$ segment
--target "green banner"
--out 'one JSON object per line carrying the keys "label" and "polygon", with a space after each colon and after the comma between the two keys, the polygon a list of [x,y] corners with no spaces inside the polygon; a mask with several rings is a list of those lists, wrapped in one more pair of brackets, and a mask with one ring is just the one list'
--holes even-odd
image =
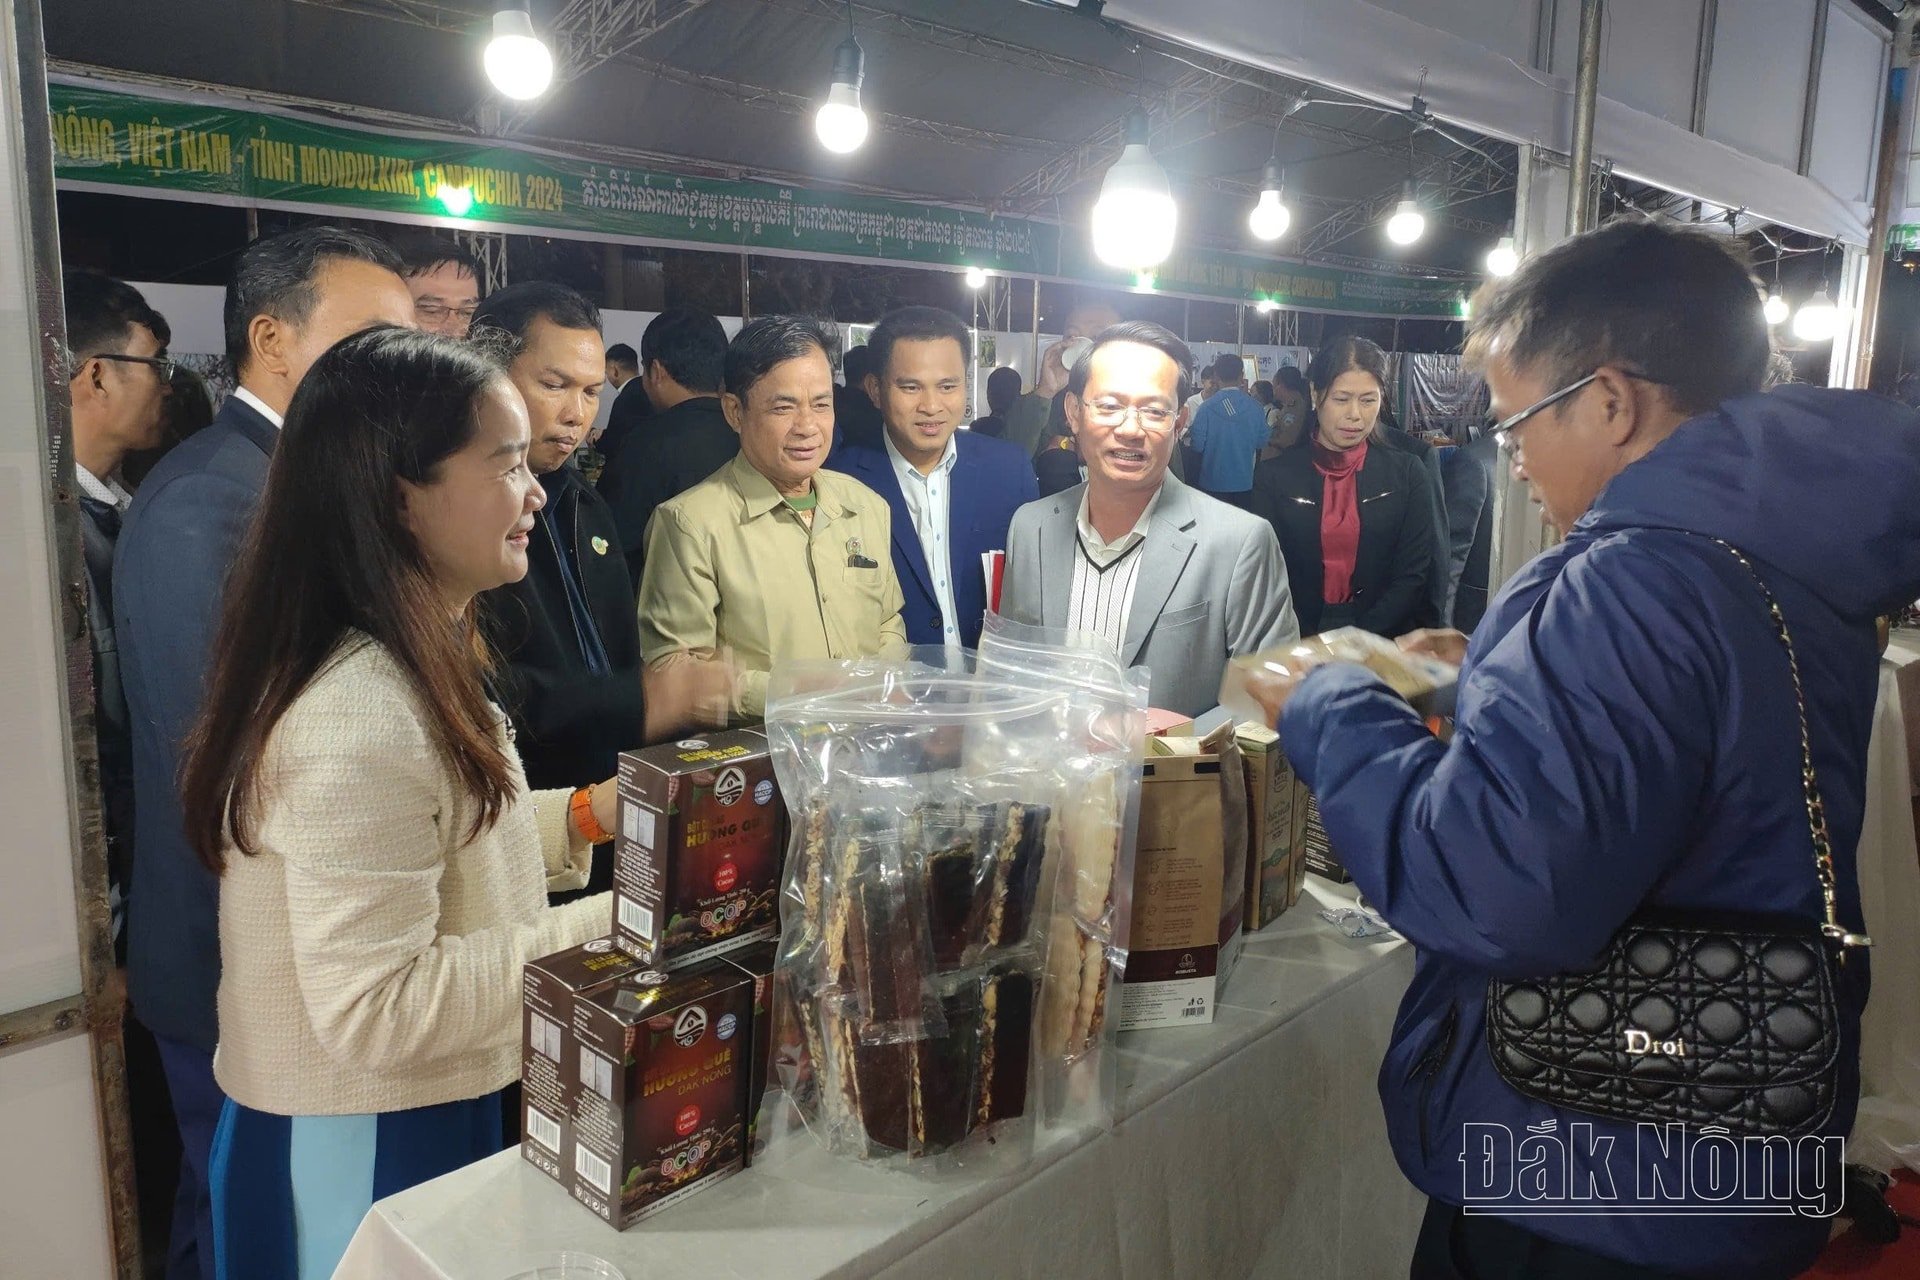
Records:
{"label": "green banner", "polygon": [[[763,251],[961,267],[1129,287],[1137,281],[1092,260],[1082,235],[1047,221],[762,182],[706,179],[598,163],[514,147],[388,134],[226,104],[181,102],[112,89],[56,83],[49,87],[56,179],[182,195],[306,205],[347,212],[468,220],[487,225]],[[1206,249],[1183,250],[1156,275],[1162,291],[1351,314],[1458,318],[1462,291],[1457,283],[1302,265]]]}

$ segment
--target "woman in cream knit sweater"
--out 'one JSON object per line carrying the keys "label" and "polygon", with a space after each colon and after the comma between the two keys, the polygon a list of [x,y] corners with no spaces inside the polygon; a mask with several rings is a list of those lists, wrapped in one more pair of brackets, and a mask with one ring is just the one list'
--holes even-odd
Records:
{"label": "woman in cream knit sweater", "polygon": [[348,338],[319,359],[294,397],[250,539],[232,578],[202,718],[191,744],[183,783],[188,836],[221,879],[218,1080],[227,1097],[211,1164],[219,1275],[258,1280],[328,1276],[371,1201],[499,1149],[501,1089],[516,1078],[523,962],[605,933],[610,917],[605,894],[550,909],[547,891],[585,884],[591,840],[613,825],[611,781],[577,791],[528,792],[505,719],[488,694],[486,660],[470,625],[474,595],[525,575],[527,536],[543,498],[525,464],[529,418],[496,359],[456,341],[387,327]]}

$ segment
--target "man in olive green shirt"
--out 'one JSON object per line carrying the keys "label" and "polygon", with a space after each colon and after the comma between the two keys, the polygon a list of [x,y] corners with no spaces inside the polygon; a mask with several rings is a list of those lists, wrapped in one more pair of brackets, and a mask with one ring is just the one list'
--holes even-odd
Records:
{"label": "man in olive green shirt", "polygon": [[741,441],[740,455],[705,480],[657,509],[647,528],[645,567],[639,597],[642,656],[655,669],[730,649],[738,671],[732,710],[736,722],[762,719],[769,672],[776,661],[904,655],[909,647],[900,613],[904,599],[891,562],[891,515],[884,499],[851,477],[820,469],[833,441],[832,331],[808,318],[766,317],[748,325],[727,349],[722,409]]}

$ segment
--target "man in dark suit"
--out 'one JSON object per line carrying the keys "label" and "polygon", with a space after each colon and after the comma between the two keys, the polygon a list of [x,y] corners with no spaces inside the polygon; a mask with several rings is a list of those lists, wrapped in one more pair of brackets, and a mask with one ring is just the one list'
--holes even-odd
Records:
{"label": "man in dark suit", "polygon": [[874,358],[869,346],[855,346],[846,351],[842,358],[842,383],[834,391],[834,440],[829,452],[835,452],[854,447],[880,449],[883,430],[880,412],[867,392],[868,377],[874,370]]}
{"label": "man in dark suit", "polygon": [[64,278],[73,450],[88,588],[88,618],[94,668],[95,722],[115,938],[121,938],[133,835],[133,785],[130,735],[113,621],[112,575],[114,552],[131,495],[121,482],[122,462],[132,451],[157,447],[163,434],[173,366],[165,351],[171,335],[168,324],[131,285],[95,272],[67,271]]}
{"label": "man in dark suit", "polygon": [[[531,535],[526,577],[481,597],[483,624],[503,661],[502,682],[529,785],[534,788],[574,787],[613,774],[619,752],[642,745],[643,715],[639,630],[633,592],[613,515],[605,502],[565,460],[586,440],[606,374],[599,308],[571,289],[552,283],[525,283],[499,290],[485,299],[474,319],[474,333],[503,333],[514,351],[508,375],[526,402],[533,434],[527,462],[547,496]],[[589,893],[611,884],[611,845],[596,848]]]}
{"label": "man in dark suit", "polygon": [[217,924],[218,880],[198,862],[183,833],[177,786],[181,746],[198,713],[227,574],[262,490],[282,420],[299,382],[321,353],[345,336],[376,324],[413,325],[415,308],[393,250],[360,232],[321,225],[254,242],[241,252],[224,302],[225,342],[239,385],[211,424],[176,447],[149,473],[127,513],[114,563],[114,614],[132,737],[136,832],[129,913],[128,988],[134,1014],[156,1037],[181,1136],[183,1155],[168,1274],[170,1278],[214,1276],[207,1162],[223,1099],[213,1076],[219,960]]}
{"label": "man in dark suit", "polygon": [[624,343],[609,347],[606,364],[606,380],[614,393],[602,430],[593,443],[603,462],[603,470],[623,447],[644,433],[640,425],[658,410],[650,401],[639,368],[639,359],[631,347]]}
{"label": "man in dark suit", "polygon": [[643,566],[646,528],[656,508],[712,475],[738,453],[738,436],[727,423],[719,397],[728,340],[718,318],[695,310],[676,307],[656,316],[643,334],[640,358],[645,394],[655,409],[654,417],[609,460],[598,489],[611,508],[634,591],[638,591]]}
{"label": "man in dark suit", "polygon": [[976,647],[987,605],[983,553],[1004,550],[1014,511],[1038,497],[1035,473],[1027,455],[1014,444],[959,429],[965,415],[971,334],[959,317],[938,308],[908,306],[883,317],[868,341],[872,363],[865,390],[881,414],[884,432],[880,449],[852,446],[830,457],[828,465],[861,481],[886,499],[892,512],[892,557],[904,597],[902,616],[911,644]]}

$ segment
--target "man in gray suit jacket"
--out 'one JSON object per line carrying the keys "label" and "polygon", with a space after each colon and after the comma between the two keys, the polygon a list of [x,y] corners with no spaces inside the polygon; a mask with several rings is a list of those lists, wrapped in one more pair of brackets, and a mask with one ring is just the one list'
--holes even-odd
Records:
{"label": "man in gray suit jacket", "polygon": [[1168,474],[1180,410],[1180,374],[1192,361],[1185,344],[1162,326],[1130,321],[1104,330],[1074,371],[1065,396],[1065,412],[1087,469],[1087,483],[1020,508],[1011,525],[1000,613],[1013,621],[1085,634],[1116,651],[1124,664],[1149,667],[1152,706],[1195,716],[1215,707],[1227,659],[1290,643],[1300,637],[1280,548],[1268,522],[1200,493]]}

